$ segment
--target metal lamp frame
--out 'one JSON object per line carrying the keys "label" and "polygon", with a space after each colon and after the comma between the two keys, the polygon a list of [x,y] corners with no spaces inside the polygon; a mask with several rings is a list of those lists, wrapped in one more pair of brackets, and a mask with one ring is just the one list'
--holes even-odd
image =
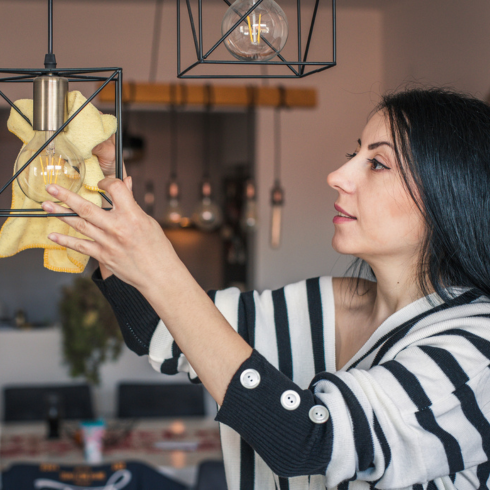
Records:
{"label": "metal lamp frame", "polygon": [[[307,38],[306,46],[303,51],[301,17],[301,0],[297,0],[297,37],[298,51],[297,60],[291,61],[286,60],[280,53],[276,51],[266,38],[264,40],[276,53],[280,61],[250,61],[228,60],[210,60],[209,57],[225,40],[264,0],[259,0],[205,53],[203,46],[203,0],[198,0],[197,30],[190,0],[177,0],[177,77],[185,79],[202,79],[211,78],[215,79],[234,78],[240,79],[257,78],[303,78],[312,74],[320,72],[336,65],[336,0],[331,0],[332,10],[332,61],[308,61],[308,57],[315,24],[317,17],[320,0],[315,0],[312,18]],[[271,66],[286,66],[292,73],[285,75],[270,75],[266,74],[258,75],[193,75],[189,73],[198,65],[248,65]],[[181,3],[186,4],[197,60],[182,71],[181,46]],[[306,68],[311,66],[316,68],[306,73]],[[229,7],[233,4],[228,0],[223,0]]]}
{"label": "metal lamp frame", "polygon": [[[0,79],[0,83],[32,83],[35,77],[46,75],[50,75],[64,77],[73,82],[103,82],[100,86],[82,105],[76,112],[69,117],[66,121],[39,149],[0,189],[0,195],[4,192],[30,163],[36,159],[39,155],[71,122],[111,81],[115,83],[115,116],[117,120],[116,141],[116,178],[123,179],[121,115],[122,101],[122,68],[114,68],[106,67],[104,68],[25,69],[0,69],[0,74],[9,75]],[[0,217],[21,217],[25,218],[50,217],[70,217],[79,216],[75,213],[47,213],[41,208],[37,209],[0,209]],[[0,90],[0,96],[32,126],[31,120]],[[109,197],[99,191],[100,195],[112,206],[112,202]],[[108,72],[112,73],[107,76],[102,75]],[[107,210],[112,208],[101,208]]]}

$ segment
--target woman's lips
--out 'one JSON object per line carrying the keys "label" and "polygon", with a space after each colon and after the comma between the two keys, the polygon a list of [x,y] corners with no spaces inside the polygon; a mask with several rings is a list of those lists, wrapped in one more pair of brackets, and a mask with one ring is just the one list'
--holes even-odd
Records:
{"label": "woman's lips", "polygon": [[344,223],[349,222],[356,220],[357,219],[349,214],[339,206],[337,204],[333,204],[335,208],[339,214],[333,218],[333,223],[336,224]]}

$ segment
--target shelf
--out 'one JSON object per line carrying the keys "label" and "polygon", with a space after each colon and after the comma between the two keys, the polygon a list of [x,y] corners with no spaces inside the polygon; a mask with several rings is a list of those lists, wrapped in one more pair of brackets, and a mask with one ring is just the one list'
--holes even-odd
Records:
{"label": "shelf", "polygon": [[[317,90],[313,88],[264,87],[252,86],[230,86],[212,85],[209,91],[212,105],[222,107],[248,107],[253,99],[255,107],[277,107],[281,105],[281,93],[283,90],[285,106],[289,108],[315,108],[317,104]],[[172,101],[172,83],[163,83],[127,82],[123,84],[123,102],[134,104],[159,104],[170,105]],[[208,85],[188,84],[175,84],[175,106],[205,106],[208,98]],[[114,90],[113,86],[107,86],[99,95],[98,99],[102,102],[114,102]]]}

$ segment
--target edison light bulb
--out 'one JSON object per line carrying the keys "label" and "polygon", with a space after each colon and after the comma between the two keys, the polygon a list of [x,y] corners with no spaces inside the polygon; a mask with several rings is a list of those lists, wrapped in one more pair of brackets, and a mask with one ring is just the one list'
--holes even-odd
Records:
{"label": "edison light bulb", "polygon": [[218,205],[213,202],[211,198],[212,192],[210,183],[206,180],[202,185],[202,199],[193,214],[192,219],[198,228],[204,231],[211,231],[219,227],[222,222],[222,212]]}
{"label": "edison light bulb", "polygon": [[[64,132],[61,132],[21,173],[16,179],[21,189],[26,196],[36,202],[51,201],[59,202],[45,190],[46,186],[50,184],[56,184],[77,193],[82,186],[85,175],[85,165],[84,160],[79,151],[66,137]],[[36,153],[65,121],[67,99],[68,81],[64,78],[52,76],[41,76],[34,79],[33,118],[34,137],[21,151],[16,161],[15,168],[16,173]]]}
{"label": "edison light bulb", "polygon": [[[289,31],[286,15],[279,5],[273,0],[263,0],[251,14],[244,19],[224,41],[225,46],[233,56],[242,61],[266,61],[272,59],[282,50],[286,43]],[[258,0],[238,0],[229,7],[222,21],[222,35],[226,34],[252,6],[256,4]]]}
{"label": "edison light bulb", "polygon": [[251,180],[246,182],[246,187],[245,194],[246,200],[241,220],[241,226],[244,231],[255,231],[258,226],[258,215],[256,199],[256,191],[254,182]]}
{"label": "edison light bulb", "polygon": [[271,248],[279,248],[281,242],[282,222],[282,213],[284,202],[284,192],[282,188],[278,182],[277,182],[272,189],[271,194],[272,213],[271,222]]}
{"label": "edison light bulb", "polygon": [[170,180],[167,191],[168,198],[168,202],[164,212],[163,221],[165,226],[171,227],[175,227],[180,225],[183,217],[183,211],[180,205],[180,191],[178,183],[174,180]]}

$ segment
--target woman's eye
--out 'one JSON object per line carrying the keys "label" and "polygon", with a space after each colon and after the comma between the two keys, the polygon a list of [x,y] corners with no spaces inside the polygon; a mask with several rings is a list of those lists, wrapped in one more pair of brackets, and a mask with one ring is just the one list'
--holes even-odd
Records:
{"label": "woman's eye", "polygon": [[346,156],[347,159],[349,160],[355,157],[357,154],[355,151],[354,153],[350,154],[352,153],[347,153]]}
{"label": "woman's eye", "polygon": [[382,164],[377,160],[374,158],[372,159],[368,159],[372,166],[372,170],[377,171],[385,169],[389,169],[390,168]]}

